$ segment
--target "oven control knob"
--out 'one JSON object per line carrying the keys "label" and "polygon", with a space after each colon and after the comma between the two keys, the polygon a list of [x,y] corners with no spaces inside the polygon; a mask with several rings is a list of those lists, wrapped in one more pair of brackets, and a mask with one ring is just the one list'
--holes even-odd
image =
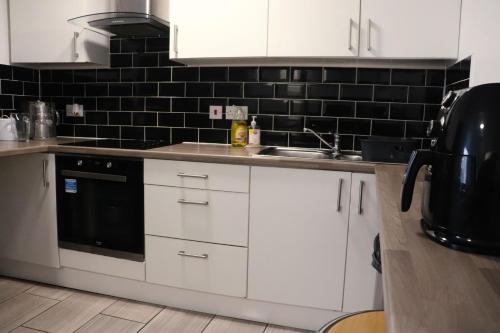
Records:
{"label": "oven control knob", "polygon": [[82,166],[83,165],[83,161],[82,160],[78,160],[77,163],[78,166]]}
{"label": "oven control knob", "polygon": [[107,162],[106,166],[108,169],[112,167],[112,162]]}

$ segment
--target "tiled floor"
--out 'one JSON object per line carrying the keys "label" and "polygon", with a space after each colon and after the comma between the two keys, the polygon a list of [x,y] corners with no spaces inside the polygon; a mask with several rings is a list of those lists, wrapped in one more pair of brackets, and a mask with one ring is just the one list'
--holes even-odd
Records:
{"label": "tiled floor", "polygon": [[170,308],[74,290],[7,278],[0,277],[0,333],[6,332],[21,333],[38,333],[42,332],[61,333],[73,332],[82,333],[96,332],[103,333],[154,332],[171,333],[306,333],[304,331],[223,317]]}

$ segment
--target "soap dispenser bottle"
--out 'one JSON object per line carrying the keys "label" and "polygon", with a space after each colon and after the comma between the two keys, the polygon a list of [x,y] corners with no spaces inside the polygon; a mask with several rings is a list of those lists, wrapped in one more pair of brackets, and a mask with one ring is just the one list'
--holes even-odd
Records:
{"label": "soap dispenser bottle", "polygon": [[249,146],[260,146],[260,137],[261,133],[260,132],[260,128],[257,124],[256,120],[256,116],[252,116],[252,120],[249,128],[248,129],[248,142]]}
{"label": "soap dispenser bottle", "polygon": [[246,120],[245,115],[241,108],[238,108],[235,115],[234,119],[232,120],[231,131],[231,143],[233,147],[245,147],[247,144],[247,124]]}

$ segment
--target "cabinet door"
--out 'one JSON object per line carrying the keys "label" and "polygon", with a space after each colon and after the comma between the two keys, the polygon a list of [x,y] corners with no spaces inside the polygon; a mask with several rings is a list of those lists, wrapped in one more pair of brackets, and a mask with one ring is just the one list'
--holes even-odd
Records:
{"label": "cabinet door", "polygon": [[273,57],[332,57],[336,56],[349,57],[358,56],[359,16],[360,0],[269,0],[268,56]]}
{"label": "cabinet door", "polygon": [[336,310],[341,310],[343,289],[350,193],[351,173],[340,172],[259,167],[251,167],[249,246],[248,298],[286,304]]}
{"label": "cabinet door", "polygon": [[353,173],[352,178],[350,211],[347,252],[344,299],[342,311],[349,312],[378,309],[383,309],[381,276],[371,265],[374,239],[379,231],[379,222],[375,175],[371,174],[361,174]]}
{"label": "cabinet door", "polygon": [[210,58],[233,57],[261,57],[266,56],[267,42],[267,30],[268,0],[179,0],[170,0],[170,51],[170,58]]}
{"label": "cabinet door", "polygon": [[0,211],[0,256],[7,259],[27,262],[52,267],[59,267],[59,260],[57,234],[55,163],[54,154],[33,154],[19,157],[5,157],[0,159],[0,196],[2,203]]}
{"label": "cabinet door", "polygon": [[8,0],[0,0],[0,64],[10,64],[10,54],[9,35],[9,31],[8,8]]}
{"label": "cabinet door", "polygon": [[361,0],[361,9],[360,56],[365,57],[394,58],[456,58],[458,54],[458,48],[460,13],[461,0],[442,0],[438,1],[432,0]]}
{"label": "cabinet door", "polygon": [[10,25],[11,47],[11,63],[29,63],[52,64],[52,65],[74,63],[93,63],[99,65],[109,65],[109,38],[89,30],[85,30],[67,22],[68,19],[86,14],[91,9],[86,6],[86,1],[76,0],[15,0],[10,2]]}

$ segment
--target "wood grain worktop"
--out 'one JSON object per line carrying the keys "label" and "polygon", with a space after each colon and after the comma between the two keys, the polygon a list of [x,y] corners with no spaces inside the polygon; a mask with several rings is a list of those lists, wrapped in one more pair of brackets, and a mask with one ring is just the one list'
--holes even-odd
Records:
{"label": "wood grain worktop", "polygon": [[451,250],[432,241],[424,235],[420,228],[422,179],[416,183],[411,209],[405,213],[400,212],[400,194],[404,170],[404,166],[376,165],[377,188],[381,221],[381,243],[385,312],[389,333],[476,333],[500,333],[500,258],[477,255]]}
{"label": "wood grain worktop", "polygon": [[234,148],[229,145],[217,144],[207,144],[185,143],[145,150],[82,147],[74,146],[63,146],[59,144],[75,141],[82,141],[82,139],[64,138],[57,138],[44,141],[17,142],[13,141],[0,141],[0,156],[12,156],[33,153],[69,153],[99,155],[131,157],[188,161],[247,165],[326,170],[367,173],[374,173],[374,163],[364,162],[356,162],[329,160],[320,160],[297,158],[262,156],[254,156],[261,148]]}

